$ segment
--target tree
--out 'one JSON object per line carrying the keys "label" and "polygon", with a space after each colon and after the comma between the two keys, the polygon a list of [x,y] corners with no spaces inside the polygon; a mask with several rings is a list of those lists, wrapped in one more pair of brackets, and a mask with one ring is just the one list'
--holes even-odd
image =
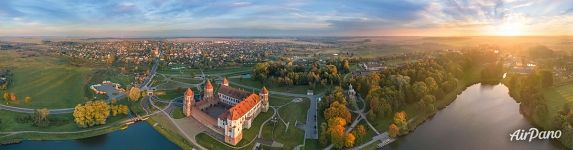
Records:
{"label": "tree", "polygon": [[366,127],[365,129],[364,125],[360,124],[361,125],[358,125],[356,129],[357,129],[357,132],[360,137],[366,136],[367,132]]}
{"label": "tree", "polygon": [[43,108],[41,109],[36,109],[34,113],[34,125],[40,127],[45,127],[49,125],[49,118],[48,120],[49,110],[47,108]]}
{"label": "tree", "polygon": [[7,101],[10,100],[10,96],[11,97],[9,92],[5,91],[3,94],[4,101],[5,100]]}
{"label": "tree", "polygon": [[436,98],[432,95],[427,95],[423,97],[420,102],[421,106],[428,111],[430,111],[431,112],[436,110],[435,106],[435,102]]}
{"label": "tree", "polygon": [[344,141],[345,137],[344,134],[344,130],[345,130],[343,126],[337,125],[332,127],[331,126],[330,131],[331,143],[335,145],[335,147],[339,149],[343,148],[345,143]]}
{"label": "tree", "polygon": [[353,133],[348,133],[346,136],[344,143],[345,147],[348,148],[353,147],[356,139]]}
{"label": "tree", "polygon": [[13,92],[11,93],[10,94],[10,99],[12,102],[16,102],[17,101],[17,97],[15,93]]}
{"label": "tree", "polygon": [[106,120],[110,114],[110,106],[105,101],[101,100],[96,100],[98,101],[89,101],[84,104],[85,105],[79,104],[74,108],[74,114],[73,112],[74,120],[78,126],[83,128],[92,126],[97,125],[101,125],[106,123]]}
{"label": "tree", "polygon": [[431,93],[435,93],[438,89],[439,88],[437,83],[435,79],[432,77],[427,77],[424,82],[425,83],[427,87],[429,92]]}
{"label": "tree", "polygon": [[350,112],[346,106],[341,104],[337,101],[335,101],[331,104],[329,105],[331,106],[324,111],[324,115],[326,120],[329,120],[336,117],[339,117],[343,119],[347,122],[350,122],[352,116]]}
{"label": "tree", "polygon": [[24,103],[27,104],[29,104],[31,101],[31,97],[27,96],[24,98]]}
{"label": "tree", "polygon": [[388,129],[388,133],[390,137],[394,138],[398,136],[400,132],[400,130],[397,125],[393,124],[391,124]]}
{"label": "tree", "polygon": [[423,82],[417,82],[412,86],[413,90],[413,91],[417,98],[419,99],[428,94],[429,92],[429,91],[426,84]]}
{"label": "tree", "polygon": [[135,87],[132,87],[129,91],[128,96],[130,100],[131,101],[136,102],[134,101],[138,101],[141,96],[141,92],[139,88],[134,86]]}
{"label": "tree", "polygon": [[324,122],[322,122],[320,128],[321,126],[321,131],[319,137],[319,141],[321,145],[326,146],[327,143],[328,145],[328,135],[329,133],[327,132],[328,130],[327,124]]}
{"label": "tree", "polygon": [[393,119],[395,125],[397,125],[400,129],[405,130],[407,129],[407,116],[406,112],[402,111],[400,112],[396,112],[394,117],[394,121]]}

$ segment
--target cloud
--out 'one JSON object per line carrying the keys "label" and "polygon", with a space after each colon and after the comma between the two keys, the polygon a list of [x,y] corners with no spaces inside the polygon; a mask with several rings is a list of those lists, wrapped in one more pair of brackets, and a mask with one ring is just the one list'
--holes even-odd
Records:
{"label": "cloud", "polygon": [[[318,35],[382,35],[386,33],[398,34],[402,31],[426,33],[451,31],[452,35],[465,34],[484,34],[478,31],[488,32],[492,28],[514,21],[517,15],[526,28],[539,33],[544,30],[535,28],[558,28],[553,30],[558,30],[571,21],[573,1],[510,0],[358,0],[354,1],[338,0],[318,0],[314,1],[298,0],[278,0],[274,1],[256,0],[226,1],[200,0],[105,0],[93,1],[59,0],[0,0],[0,35],[21,35],[30,33],[90,35],[95,33],[102,34],[109,32],[132,34],[141,33],[163,35],[162,31],[181,31],[181,33],[204,35],[212,34],[221,35],[225,33],[232,34],[293,35],[311,33]],[[166,32],[174,34],[181,35],[176,32]]]}

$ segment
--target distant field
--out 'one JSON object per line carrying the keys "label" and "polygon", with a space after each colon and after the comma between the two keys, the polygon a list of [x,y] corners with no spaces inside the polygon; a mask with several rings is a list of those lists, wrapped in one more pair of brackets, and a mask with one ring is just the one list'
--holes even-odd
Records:
{"label": "distant field", "polygon": [[[563,109],[563,106],[568,102],[572,102],[573,100],[573,84],[568,84],[570,85],[566,85],[555,87],[544,92],[544,95],[548,109],[548,117],[552,118],[557,115],[558,112]],[[552,121],[548,121],[547,123],[552,123]]]}
{"label": "distant field", "polygon": [[[16,104],[9,104],[12,105],[30,108],[41,108],[45,107],[50,108],[66,108],[75,106],[76,104],[84,102],[85,100],[88,76],[93,72],[91,68],[69,66],[62,59],[46,56],[23,58],[20,55],[13,51],[0,52],[0,64],[4,67],[10,68],[13,72],[13,83],[11,87],[9,87],[8,91],[16,93],[19,102]],[[32,98],[31,102],[29,104],[25,104],[23,100],[27,95]]]}

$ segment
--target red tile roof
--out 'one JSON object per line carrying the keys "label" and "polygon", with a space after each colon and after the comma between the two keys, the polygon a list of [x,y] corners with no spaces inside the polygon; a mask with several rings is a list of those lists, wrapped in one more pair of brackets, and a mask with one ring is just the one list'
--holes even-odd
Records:
{"label": "red tile roof", "polygon": [[259,101],[259,96],[258,96],[254,93],[250,95],[242,101],[234,106],[228,110],[228,119],[235,120],[236,120],[242,117],[243,116],[256,105]]}
{"label": "red tile roof", "polygon": [[186,96],[194,96],[193,92],[191,88],[190,89],[189,87],[185,93]]}
{"label": "red tile roof", "polygon": [[239,89],[226,86],[221,86],[219,89],[218,93],[220,93],[228,96],[231,97],[241,100],[245,99],[245,98],[251,94],[251,93]]}

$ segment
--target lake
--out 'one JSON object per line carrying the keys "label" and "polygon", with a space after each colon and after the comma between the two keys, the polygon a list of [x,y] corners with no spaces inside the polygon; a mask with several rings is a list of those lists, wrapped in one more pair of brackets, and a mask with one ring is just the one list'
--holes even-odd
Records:
{"label": "lake", "polygon": [[83,139],[73,140],[42,141],[23,141],[22,143],[9,145],[0,146],[0,149],[5,150],[21,150],[44,149],[73,150],[108,150],[123,149],[146,150],[179,150],[180,148],[163,136],[147,123],[145,122],[140,122],[130,126],[126,129],[117,131],[107,134]]}
{"label": "lake", "polygon": [[526,150],[562,149],[564,148],[555,141],[545,140],[533,140],[532,142],[522,141],[510,141],[510,134],[519,129],[528,129],[533,127],[519,111],[519,103],[509,96],[507,87],[503,84],[491,85],[474,84],[461,93],[449,106],[439,111],[436,115],[419,126],[409,134],[399,138],[393,143],[382,148],[387,150],[420,149],[434,149],[438,150],[449,149],[473,149],[480,150],[484,149],[509,150],[513,149]]}

